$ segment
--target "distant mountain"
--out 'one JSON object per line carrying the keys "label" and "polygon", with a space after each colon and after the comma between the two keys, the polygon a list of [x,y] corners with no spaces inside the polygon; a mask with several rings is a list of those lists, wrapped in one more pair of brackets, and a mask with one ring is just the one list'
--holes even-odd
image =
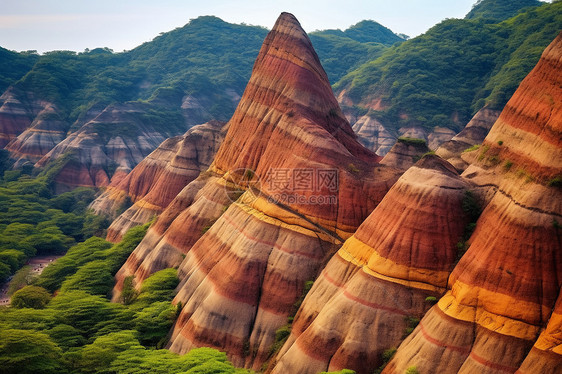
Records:
{"label": "distant mountain", "polygon": [[[72,170],[80,170],[81,177],[73,179],[62,167],[63,178],[57,178],[58,182],[73,187],[79,185],[103,186],[111,181],[117,170],[120,178],[156,147],[164,138],[182,134],[192,126],[214,119],[226,121],[232,115],[250,76],[255,58],[268,30],[263,27],[231,24],[213,16],[204,16],[192,20],[185,26],[160,35],[153,40],[127,52],[115,53],[105,47],[78,53],[67,51],[54,51],[41,55],[0,50],[0,88],[9,89],[0,98],[0,146],[7,146],[19,166],[42,159],[38,166],[43,166],[71,151]],[[342,32],[317,32],[312,38],[322,57],[332,83],[368,60],[377,58],[390,45],[404,40],[374,21],[364,21]],[[144,118],[132,118],[133,112]],[[72,138],[63,142],[68,134]]]}
{"label": "distant mountain", "polygon": [[539,6],[545,3],[537,0],[478,0],[473,6],[470,12],[465,17],[465,19],[475,19],[480,18],[492,20],[498,22],[508,19],[527,9],[527,8]]}
{"label": "distant mountain", "polygon": [[404,133],[413,131],[427,139],[438,129],[447,128],[459,132],[475,113],[485,106],[501,110],[516,89],[519,83],[537,62],[543,49],[550,43],[562,29],[562,2],[556,2],[529,9],[503,22],[495,23],[482,19],[448,19],[435,26],[422,35],[391,47],[384,51],[381,56],[364,64],[344,77],[334,85],[334,89],[352,123],[357,122],[368,113],[368,117],[377,122],[371,139],[365,139],[363,144],[372,145],[372,149],[383,154],[391,148],[387,144],[388,133],[396,138]]}

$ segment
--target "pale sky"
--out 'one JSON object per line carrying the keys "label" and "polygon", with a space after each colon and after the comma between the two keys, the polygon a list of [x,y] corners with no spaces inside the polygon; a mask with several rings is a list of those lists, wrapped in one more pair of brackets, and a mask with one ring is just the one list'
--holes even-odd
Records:
{"label": "pale sky", "polygon": [[270,29],[281,12],[286,11],[293,13],[307,32],[325,29],[344,29],[364,19],[373,19],[397,33],[417,36],[445,18],[463,18],[477,0],[292,0],[276,1],[240,0],[236,1],[218,0],[9,0],[0,0],[0,46],[12,50],[36,50],[40,52],[55,50],[67,50],[82,51],[86,48],[108,47],[117,52],[134,48],[144,42],[151,40],[159,34],[184,25],[191,19],[203,15],[215,15],[228,22],[261,25]]}

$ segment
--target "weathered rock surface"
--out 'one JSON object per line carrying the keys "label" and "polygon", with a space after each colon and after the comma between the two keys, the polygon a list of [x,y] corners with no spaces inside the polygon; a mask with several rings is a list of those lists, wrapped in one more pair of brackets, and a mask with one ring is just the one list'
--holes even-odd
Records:
{"label": "weathered rock surface", "polygon": [[306,34],[292,15],[283,13],[267,37],[257,58],[251,78],[236,111],[229,123],[229,130],[209,170],[185,187],[168,206],[118,273],[114,295],[117,299],[124,278],[133,275],[137,285],[151,273],[166,267],[179,266],[180,283],[175,301],[184,306],[173,330],[169,347],[172,351],[183,353],[194,347],[209,346],[226,351],[234,364],[258,369],[267,358],[277,329],[285,323],[303,289],[305,282],[314,279],[327,261],[376,206],[397,178],[398,173],[395,169],[377,165],[380,158],[360,145],[334,98],[328,79]]}
{"label": "weathered rock surface", "polygon": [[369,115],[364,115],[359,117],[354,116],[350,113],[346,113],[348,120],[352,123],[352,127],[358,138],[359,142],[367,148],[380,155],[385,156],[396,143],[399,136],[404,137],[418,138],[426,140],[428,145],[431,150],[435,150],[443,143],[450,140],[456,133],[449,129],[441,127],[436,127],[430,132],[427,131],[420,127],[407,127],[399,128],[397,134],[392,134],[395,132],[389,130],[379,121]]}
{"label": "weathered rock surface", "polygon": [[526,374],[536,373],[547,374],[553,374],[562,372],[562,294],[560,294],[557,302],[545,330],[541,334],[535,343],[533,347],[523,362],[517,373]]}
{"label": "weathered rock surface", "polygon": [[130,201],[133,205],[119,215],[108,229],[107,240],[117,242],[132,227],[146,223],[162,212],[184,187],[197,177],[203,171],[208,169],[224,137],[226,130],[223,123],[216,121],[212,121],[205,124],[194,126],[186,134],[168,139],[142,161],[121,181],[110,184],[103,193],[91,204],[91,208],[98,214],[113,215]]}
{"label": "weathered rock surface", "polygon": [[[401,345],[383,373],[403,373],[408,367],[415,366],[421,372],[464,373],[487,373],[512,372],[543,368],[547,372],[558,366],[560,357],[557,353],[559,320],[555,307],[562,283],[562,254],[559,223],[562,219],[562,191],[549,179],[562,174],[562,35],[561,33],[544,52],[536,67],[523,81],[498,118],[473,161],[462,175],[481,188],[487,204],[469,241],[470,246],[448,279],[450,289],[424,317],[416,329]],[[544,353],[545,361],[535,361]]]}
{"label": "weathered rock surface", "polygon": [[397,170],[405,171],[413,165],[426,153],[430,151],[425,142],[414,142],[399,138],[398,140],[387,154],[382,158],[381,164],[396,168]]}
{"label": "weathered rock surface", "polygon": [[278,356],[272,373],[315,373],[349,368],[359,373],[371,373],[382,364],[381,355],[385,350],[398,345],[414,319],[422,317],[431,305],[427,297],[439,298],[446,291],[447,279],[457,259],[457,243],[461,238],[467,222],[462,207],[465,191],[470,187],[447,162],[434,155],[428,155],[407,171],[396,183],[372,213],[329,262],[304,301],[295,319],[291,334]]}
{"label": "weathered rock surface", "polygon": [[55,179],[59,191],[80,186],[92,186],[101,187],[109,185],[111,181],[117,182],[126,176],[129,172],[161,143],[167,138],[182,132],[178,124],[171,124],[165,128],[155,126],[150,119],[143,116],[149,111],[149,104],[138,102],[127,102],[129,103],[111,105],[104,109],[99,115],[62,141],[46,155],[37,162],[36,166],[43,167],[52,161],[59,159],[65,155],[69,156]]}
{"label": "weathered rock surface", "polygon": [[367,148],[380,155],[385,155],[392,147],[396,141],[396,136],[394,136],[388,131],[384,127],[379,121],[367,115],[365,115],[353,122],[353,129],[357,136],[359,141]]}
{"label": "weathered rock surface", "polygon": [[497,110],[491,109],[485,107],[477,112],[471,120],[461,132],[456,135],[450,140],[444,143],[436,150],[436,154],[448,161],[460,172],[464,171],[469,164],[461,158],[462,153],[473,146],[481,144],[487,135],[491,127],[495,123],[501,112]]}
{"label": "weathered rock surface", "polygon": [[28,128],[7,144],[5,148],[11,152],[11,157],[15,160],[14,167],[19,167],[27,162],[36,163],[53,148],[66,137],[69,125],[66,121],[62,119],[56,108],[52,105],[48,105],[39,112]]}
{"label": "weathered rock surface", "polygon": [[0,96],[0,148],[5,147],[9,142],[31,126],[33,119],[43,110],[48,107],[53,105],[45,101],[36,100],[31,94],[24,94],[11,87]]}

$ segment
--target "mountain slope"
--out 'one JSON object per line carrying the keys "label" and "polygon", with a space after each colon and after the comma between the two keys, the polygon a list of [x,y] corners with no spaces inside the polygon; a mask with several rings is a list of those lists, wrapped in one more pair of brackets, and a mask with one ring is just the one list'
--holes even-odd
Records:
{"label": "mountain slope", "polygon": [[[113,182],[106,189],[90,206],[98,214],[105,214],[116,218],[108,229],[107,240],[113,242],[118,242],[130,228],[146,223],[162,212],[181,190],[210,166],[216,152],[222,141],[226,130],[221,122],[213,121],[205,124],[195,126],[183,135],[167,139],[158,148],[145,158],[122,180]],[[128,202],[134,203],[131,207],[127,207]],[[124,212],[119,211],[128,208]]]}
{"label": "mountain slope", "polygon": [[[553,371],[561,357],[548,350],[557,346],[556,340],[551,344],[543,343],[546,336],[557,339],[551,328],[558,325],[558,315],[553,313],[562,285],[562,255],[558,222],[562,217],[562,193],[554,182],[562,176],[562,99],[562,32],[544,52],[538,64],[520,85],[485,139],[483,149],[472,152],[473,162],[462,175],[478,187],[487,203],[469,241],[470,245],[449,278],[449,290],[424,317],[416,329],[401,345],[383,373],[401,373],[409,367],[416,366],[420,371],[449,373],[464,372],[514,372],[522,365],[522,370],[541,367]],[[543,362],[537,362],[537,356],[546,358]],[[537,340],[546,327],[543,337]],[[531,350],[535,343],[537,349]]]}
{"label": "mountain slope", "polygon": [[175,301],[184,306],[172,333],[170,350],[182,353],[196,346],[212,346],[224,350],[237,365],[259,368],[267,358],[277,329],[284,325],[307,281],[315,278],[327,259],[357,227],[376,205],[397,177],[397,171],[376,165],[380,158],[360,145],[338,106],[325,73],[307,35],[292,15],[283,13],[265,40],[255,63],[251,78],[237,109],[229,123],[229,130],[209,170],[183,189],[162,214],[118,273],[114,297],[118,294],[126,277],[133,276],[138,286],[149,274],[166,267],[179,266],[180,283]]}
{"label": "mountain slope", "polygon": [[371,373],[382,364],[381,356],[384,351],[399,344],[413,320],[421,317],[432,304],[425,299],[439,297],[445,292],[448,276],[457,258],[457,243],[463,234],[468,218],[462,207],[466,191],[471,187],[444,160],[429,154],[405,173],[394,185],[373,212],[327,264],[304,301],[296,316],[290,336],[278,355],[272,373],[314,373],[350,368],[361,374]]}
{"label": "mountain slope", "polygon": [[464,17],[467,19],[475,19],[479,18],[488,19],[496,22],[500,22],[512,17],[523,11],[527,8],[534,7],[542,5],[542,2],[537,0],[478,0],[473,6],[470,12]]}
{"label": "mountain slope", "polygon": [[[359,119],[365,115],[378,123],[396,139],[403,132],[415,127],[425,134],[425,139],[438,126],[460,131],[474,113],[485,106],[495,110],[501,110],[519,83],[538,61],[541,52],[562,28],[562,3],[557,2],[530,9],[501,23],[492,23],[483,19],[465,20],[449,19],[435,26],[422,35],[404,42],[387,50],[378,58],[363,65],[343,78],[333,86],[347,115]],[[370,142],[380,149],[377,132],[373,132]]]}

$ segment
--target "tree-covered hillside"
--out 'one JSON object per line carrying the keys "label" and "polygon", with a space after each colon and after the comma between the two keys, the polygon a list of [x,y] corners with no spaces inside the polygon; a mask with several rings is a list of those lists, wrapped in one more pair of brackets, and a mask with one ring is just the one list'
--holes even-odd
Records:
{"label": "tree-covered hillside", "polygon": [[[78,53],[67,51],[54,51],[39,55],[0,50],[0,60],[5,68],[0,75],[0,90],[22,78],[15,85],[22,92],[32,92],[36,97],[53,102],[61,109],[69,122],[73,122],[93,106],[104,107],[111,103],[135,100],[157,100],[178,108],[183,97],[190,95],[198,99],[212,118],[227,120],[234,110],[237,100],[233,100],[233,95],[241,95],[250,76],[254,61],[268,30],[263,27],[231,24],[212,16],[204,16],[192,20],[184,26],[160,35],[153,40],[127,52],[115,53],[105,47]],[[403,40],[389,30],[373,21],[364,21],[344,31],[315,32],[311,36],[332,82],[336,82],[345,74],[364,62],[378,57],[387,46]]]}
{"label": "tree-covered hillside", "polygon": [[467,19],[473,19],[480,18],[487,19],[498,22],[505,20],[514,16],[528,8],[542,5],[543,3],[538,0],[478,0],[474,5],[469,13],[464,17]]}
{"label": "tree-covered hillside", "polygon": [[0,92],[6,90],[10,85],[14,83],[26,74],[33,66],[39,57],[39,55],[33,52],[29,52],[17,53],[0,47]]}
{"label": "tree-covered hillside", "polygon": [[383,105],[370,113],[390,128],[398,128],[404,126],[422,126],[430,130],[435,126],[445,126],[458,131],[476,111],[486,105],[499,109],[503,107],[520,82],[536,63],[544,49],[562,29],[562,1],[530,9],[498,24],[482,19],[448,19],[435,26],[422,35],[388,49],[378,58],[363,65],[340,80],[335,86],[336,91],[346,90],[347,96],[357,105],[368,108],[373,100],[380,101]]}

